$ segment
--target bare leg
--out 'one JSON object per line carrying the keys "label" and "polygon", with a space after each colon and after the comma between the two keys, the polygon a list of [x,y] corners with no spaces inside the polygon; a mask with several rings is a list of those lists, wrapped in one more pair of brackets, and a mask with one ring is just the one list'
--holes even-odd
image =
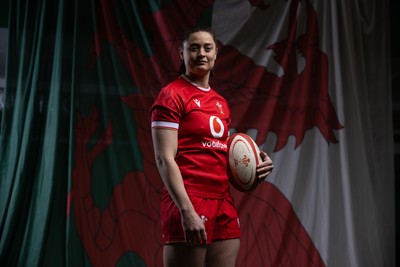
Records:
{"label": "bare leg", "polygon": [[186,266],[195,267],[204,267],[205,256],[207,248],[205,247],[191,247],[184,244],[170,244],[164,246],[163,256],[164,258],[164,267],[188,267]]}
{"label": "bare leg", "polygon": [[208,247],[205,262],[207,267],[234,267],[236,263],[237,257],[239,252],[240,242],[240,238],[231,239],[225,240],[215,241]]}

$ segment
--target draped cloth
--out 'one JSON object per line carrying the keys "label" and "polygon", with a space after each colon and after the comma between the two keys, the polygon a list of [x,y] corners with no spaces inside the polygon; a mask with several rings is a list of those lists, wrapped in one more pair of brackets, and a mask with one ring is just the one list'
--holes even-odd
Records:
{"label": "draped cloth", "polygon": [[388,13],[389,1],[352,1],[282,0],[274,1],[202,0],[137,1],[103,0],[82,1],[10,0],[10,14],[4,107],[1,111],[0,150],[0,266],[163,266],[159,206],[162,183],[155,165],[150,130],[149,108],[160,88],[177,77],[181,63],[178,53],[181,36],[186,29],[197,24],[207,25],[215,29],[219,50],[210,85],[228,100],[232,113],[232,132],[244,132],[252,136],[262,150],[267,151],[274,163],[274,172],[255,190],[246,194],[231,189],[239,212],[242,237],[237,266],[395,266],[394,182]]}

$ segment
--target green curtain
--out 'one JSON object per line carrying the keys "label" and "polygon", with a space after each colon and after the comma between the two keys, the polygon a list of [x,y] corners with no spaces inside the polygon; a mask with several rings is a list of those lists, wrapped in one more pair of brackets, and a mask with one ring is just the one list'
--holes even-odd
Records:
{"label": "green curtain", "polygon": [[[123,60],[133,52],[128,49],[121,55],[122,36],[130,36],[132,42],[149,56],[152,52],[138,12],[151,13],[170,1],[153,1],[138,3],[134,1],[52,1],[44,0],[22,1],[10,1],[9,22],[9,44],[7,65],[5,107],[2,112],[0,144],[0,266],[153,266],[161,263],[161,246],[158,232],[160,191],[162,184],[154,164],[151,141],[147,132],[149,128],[148,108],[156,92],[149,90],[140,92],[128,65],[137,63],[139,67],[143,63],[134,57],[130,63]],[[151,88],[159,89],[162,82],[154,79]],[[115,35],[121,42],[103,41]],[[167,80],[176,75],[176,70],[171,70]],[[117,20],[118,26],[110,22],[110,16]],[[122,32],[114,32],[115,26]]]}
{"label": "green curtain", "polygon": [[[102,114],[98,119],[99,128],[107,128],[112,120],[115,141],[109,148],[108,152],[96,159],[92,173],[97,180],[97,185],[92,188],[93,199],[100,210],[104,210],[108,204],[111,192],[125,174],[134,169],[142,169],[142,159],[135,140],[135,127],[130,108],[121,104],[120,96],[136,90],[126,71],[116,58],[114,49],[110,46],[104,47],[105,55],[92,65],[90,53],[97,22],[98,1],[52,1],[44,0],[22,1],[10,1],[9,38],[5,108],[2,114],[0,153],[1,190],[0,195],[0,266],[92,266],[77,233],[75,215],[69,209],[71,202],[72,174],[75,163],[74,159],[75,143],[86,142],[88,148],[93,148],[100,138],[96,131],[86,140],[75,139],[75,125],[78,116],[85,117],[96,109]],[[142,261],[133,253],[119,264],[124,267],[124,261],[141,267]],[[111,156],[116,154],[122,157]]]}
{"label": "green curtain", "polygon": [[70,61],[74,52],[72,35],[66,35],[65,32],[72,32],[74,19],[67,16],[66,10],[73,10],[75,5],[73,1],[11,1],[9,27],[9,47],[6,71],[7,75],[5,106],[2,116],[0,152],[1,185],[0,202],[0,219],[1,223],[0,256],[2,266],[62,266],[64,261],[66,216],[65,210],[68,188],[68,175],[70,163],[70,129],[72,121],[73,89],[73,69]]}
{"label": "green curtain", "polygon": [[2,266],[33,266],[48,263],[59,263],[55,255],[60,254],[65,244],[65,233],[58,230],[65,228],[65,209],[68,180],[68,164],[69,112],[65,112],[60,104],[70,96],[70,90],[64,82],[71,79],[71,66],[61,64],[68,55],[68,47],[73,48],[63,34],[66,27],[64,18],[65,12],[64,0],[55,5],[48,1],[35,2],[31,1],[12,1],[9,28],[9,51],[7,65],[6,101],[2,119],[0,152],[1,176],[1,199],[0,203],[1,235],[0,245]]}

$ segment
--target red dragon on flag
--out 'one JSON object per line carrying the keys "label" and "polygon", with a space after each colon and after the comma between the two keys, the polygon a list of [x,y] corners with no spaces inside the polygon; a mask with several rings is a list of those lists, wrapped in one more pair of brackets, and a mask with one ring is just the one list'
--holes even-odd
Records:
{"label": "red dragon on flag", "polygon": [[[90,188],[94,182],[91,170],[95,159],[113,142],[113,122],[109,121],[108,126],[92,147],[87,146],[99,127],[98,118],[101,111],[95,107],[92,113],[85,117],[78,114],[76,129],[75,165],[73,172],[72,190],[69,195],[69,202],[74,211],[77,231],[86,252],[93,266],[115,266],[124,254],[133,252],[148,266],[162,266],[162,248],[159,229],[160,221],[159,209],[161,181],[155,165],[150,130],[150,115],[148,110],[158,90],[176,76],[180,61],[177,53],[181,36],[185,29],[196,24],[198,19],[215,1],[179,0],[173,1],[156,12],[143,14],[139,17],[151,43],[151,51],[145,51],[120,27],[115,12],[116,0],[102,0],[98,8],[97,32],[94,37],[92,63],[96,63],[102,52],[102,43],[106,42],[112,45],[140,92],[121,96],[121,104],[129,106],[137,126],[137,138],[143,157],[143,171],[133,171],[121,178],[121,183],[114,188],[109,205],[104,211],[100,211],[93,199]],[[279,41],[266,48],[274,51],[275,59],[284,70],[284,75],[279,76],[254,63],[252,59],[242,54],[233,47],[219,43],[220,50],[213,85],[230,103],[232,112],[232,128],[244,132],[248,129],[258,129],[256,141],[259,145],[265,141],[269,131],[278,135],[274,152],[286,146],[289,136],[296,136],[296,147],[300,145],[307,130],[317,127],[329,144],[338,142],[333,131],[342,128],[328,94],[328,57],[319,48],[318,26],[316,13],[309,1],[304,1],[307,12],[307,31],[302,35],[296,38],[297,20],[296,13],[300,0],[291,0],[290,5],[290,15],[286,40]],[[325,266],[318,251],[285,196],[272,183],[264,182],[253,192],[245,194],[232,190],[239,210],[243,234],[237,266]],[[299,73],[297,67],[297,49],[305,59],[305,68]],[[263,9],[269,8],[263,1],[250,1],[250,4]]]}

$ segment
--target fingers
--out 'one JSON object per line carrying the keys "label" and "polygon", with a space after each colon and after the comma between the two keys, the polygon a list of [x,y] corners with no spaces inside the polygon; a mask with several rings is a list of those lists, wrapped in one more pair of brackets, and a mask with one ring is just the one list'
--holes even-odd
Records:
{"label": "fingers", "polygon": [[257,175],[260,183],[261,182],[273,171],[274,166],[272,161],[266,152],[262,151],[260,151],[260,156],[262,160],[262,161],[257,167]]}
{"label": "fingers", "polygon": [[206,232],[205,223],[208,220],[206,216],[204,215],[199,216],[196,212],[191,212],[193,213],[188,213],[182,214],[182,226],[184,230],[185,241],[187,245],[194,246],[206,246],[207,240],[207,236]]}
{"label": "fingers", "polygon": [[204,229],[200,229],[202,230],[187,230],[185,233],[185,240],[187,245],[192,246],[205,246],[207,242],[207,237],[206,233]]}
{"label": "fingers", "polygon": [[202,243],[201,244],[202,246],[206,246],[207,242],[207,235],[205,231],[202,231],[201,233]]}
{"label": "fingers", "polygon": [[269,164],[270,162],[272,165],[272,161],[266,152],[262,151],[260,151],[260,156],[262,160],[263,161],[259,164],[262,164],[266,162]]}

